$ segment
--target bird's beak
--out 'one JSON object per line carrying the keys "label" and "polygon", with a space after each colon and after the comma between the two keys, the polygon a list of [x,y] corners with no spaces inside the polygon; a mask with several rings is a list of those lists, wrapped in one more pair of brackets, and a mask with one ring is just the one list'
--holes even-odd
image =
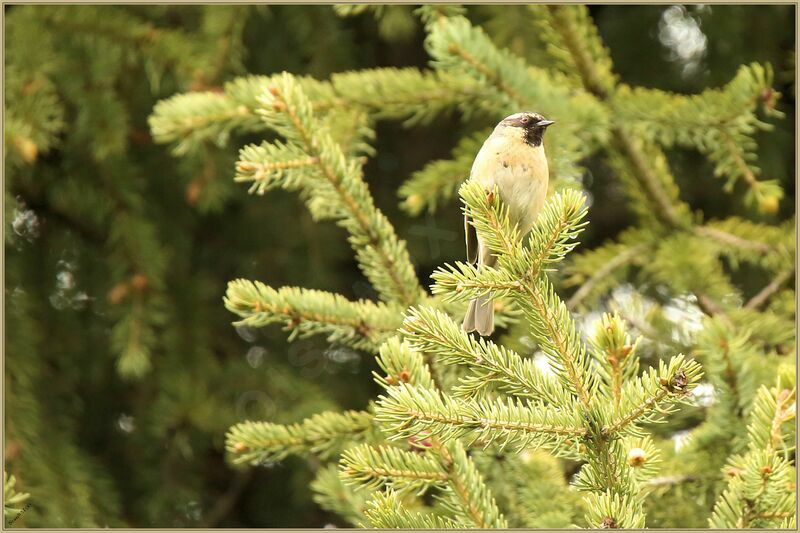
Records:
{"label": "bird's beak", "polygon": [[555,121],[551,120],[542,120],[537,123],[537,126],[542,127],[546,127],[555,123]]}

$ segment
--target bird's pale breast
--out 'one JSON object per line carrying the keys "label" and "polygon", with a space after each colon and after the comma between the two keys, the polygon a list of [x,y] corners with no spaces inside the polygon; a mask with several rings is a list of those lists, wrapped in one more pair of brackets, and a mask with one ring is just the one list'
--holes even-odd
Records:
{"label": "bird's pale breast", "polygon": [[543,206],[548,186],[548,166],[543,147],[533,147],[524,143],[510,142],[506,139],[496,139],[490,138],[484,144],[473,163],[471,178],[489,189],[497,185],[502,200],[508,207],[512,223],[518,223],[523,234],[531,228]]}

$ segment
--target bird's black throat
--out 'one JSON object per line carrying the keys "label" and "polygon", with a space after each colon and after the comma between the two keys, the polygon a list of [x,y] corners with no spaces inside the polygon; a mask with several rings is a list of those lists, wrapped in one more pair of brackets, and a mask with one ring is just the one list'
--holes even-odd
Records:
{"label": "bird's black throat", "polygon": [[534,147],[537,147],[541,145],[543,141],[543,136],[545,131],[545,127],[538,127],[536,125],[524,129],[525,132],[524,139],[526,143]]}

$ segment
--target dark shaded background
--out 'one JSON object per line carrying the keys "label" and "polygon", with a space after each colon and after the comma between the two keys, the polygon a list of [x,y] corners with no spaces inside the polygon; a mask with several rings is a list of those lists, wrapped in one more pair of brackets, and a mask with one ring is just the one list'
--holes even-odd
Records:
{"label": "dark shaded background", "polygon": [[[406,7],[393,7],[393,18],[379,25],[371,15],[337,18],[329,6],[155,6],[71,7],[64,18],[82,21],[81,10],[100,10],[107,20],[134,20],[154,28],[180,32],[198,48],[198,62],[206,69],[214,57],[220,62],[200,86],[180,61],[162,68],[158,85],[152,82],[153,51],[142,39],[123,40],[87,16],[87,24],[69,28],[48,5],[6,8],[6,63],[33,77],[45,73],[64,102],[66,127],[58,133],[59,144],[30,163],[6,167],[6,306],[18,305],[14,295],[24,294],[29,303],[6,311],[6,468],[19,478],[19,489],[32,492],[32,506],[23,519],[28,526],[241,527],[318,527],[341,522],[313,504],[309,487],[314,466],[292,457],[271,468],[240,472],[225,464],[221,447],[227,427],[247,417],[291,422],[325,408],[361,408],[379,392],[370,375],[374,356],[330,346],[321,338],[288,342],[278,327],[236,331],[221,300],[229,279],[257,279],[275,287],[291,285],[337,292],[354,299],[374,294],[357,269],[343,231],[331,224],[314,224],[297,196],[277,190],[260,199],[231,183],[237,148],[258,138],[234,138],[227,149],[211,149],[203,163],[178,159],[149,139],[147,118],[156,102],[177,92],[217,86],[238,74],[286,71],[323,78],[337,71],[382,66],[426,66],[422,28]],[[766,177],[780,179],[787,194],[774,221],[794,214],[794,8],[790,6],[710,6],[591,6],[591,11],[623,82],[689,94],[727,83],[744,62],[769,62],[773,66],[785,118],[759,140],[759,163]],[[82,195],[63,196],[63,188],[71,184],[90,192],[133,194],[142,199],[141,215],[151,222],[166,257],[164,322],[157,330],[150,372],[140,380],[121,380],[108,336],[115,312],[108,298],[116,257],[108,252],[111,218],[98,216]],[[434,159],[445,158],[463,133],[489,124],[464,123],[455,115],[409,129],[388,121],[377,124],[376,156],[366,166],[366,178],[379,208],[393,221],[425,283],[435,266],[462,257],[461,217],[455,204],[415,219],[398,210],[397,189],[409,175]],[[743,211],[740,189],[725,194],[710,165],[696,152],[673,150],[668,154],[684,200],[710,218]],[[620,189],[601,160],[590,160],[583,181],[595,199],[582,246],[594,247],[632,223]],[[468,17],[534,64],[543,58],[521,7],[470,6]],[[207,38],[203,15],[208,9],[233,10],[242,22],[241,46]],[[707,43],[683,58],[670,47],[667,23],[677,19],[699,28]],[[99,150],[122,127],[124,140],[119,146]],[[112,52],[125,59],[122,65],[102,62]],[[6,108],[16,104],[7,93]],[[64,286],[65,270],[73,282]]]}

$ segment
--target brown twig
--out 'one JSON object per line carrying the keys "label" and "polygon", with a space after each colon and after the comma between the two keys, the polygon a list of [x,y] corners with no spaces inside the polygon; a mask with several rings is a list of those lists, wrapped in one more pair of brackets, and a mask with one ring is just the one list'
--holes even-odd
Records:
{"label": "brown twig", "polygon": [[621,253],[606,263],[591,276],[587,281],[583,283],[566,303],[568,309],[575,309],[588,295],[597,283],[607,276],[615,269],[633,259],[638,254],[645,249],[645,245],[638,245],[628,249],[627,251]]}
{"label": "brown twig", "polygon": [[791,278],[794,273],[794,269],[790,269],[780,273],[773,280],[754,296],[748,300],[744,307],[746,309],[753,310],[757,309],[766,303],[769,298],[780,289],[783,284]]}
{"label": "brown twig", "polygon": [[705,226],[698,226],[693,230],[696,235],[713,239],[739,248],[752,250],[761,254],[765,254],[771,251],[771,246],[764,242],[748,240],[716,228]]}

